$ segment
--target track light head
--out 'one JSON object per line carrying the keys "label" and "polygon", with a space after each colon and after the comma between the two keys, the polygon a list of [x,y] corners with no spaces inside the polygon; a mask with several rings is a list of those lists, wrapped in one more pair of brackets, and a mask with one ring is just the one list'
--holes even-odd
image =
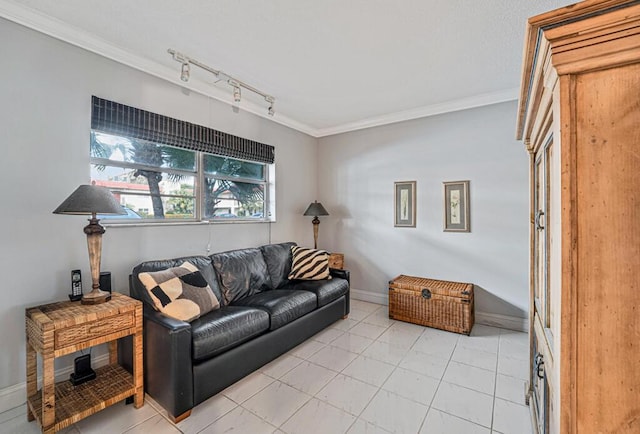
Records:
{"label": "track light head", "polygon": [[238,103],[241,101],[241,90],[239,86],[234,86],[233,97],[234,95],[234,100],[237,104]]}
{"label": "track light head", "polygon": [[267,95],[266,97],[265,95],[265,100],[270,104],[268,108],[268,115],[273,116],[274,116],[275,112],[274,106],[275,102],[275,98],[271,96]]}
{"label": "track light head", "polygon": [[190,66],[188,62],[184,62],[182,65],[181,74],[180,79],[185,82],[187,82],[189,80],[190,76]]}

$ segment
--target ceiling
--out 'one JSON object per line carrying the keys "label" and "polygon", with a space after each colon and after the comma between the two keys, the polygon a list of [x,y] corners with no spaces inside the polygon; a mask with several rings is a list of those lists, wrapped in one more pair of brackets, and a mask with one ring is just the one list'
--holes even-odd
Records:
{"label": "ceiling", "polygon": [[[276,97],[274,120],[317,137],[439,113],[517,99],[526,18],[574,2],[557,0],[270,0],[108,0],[0,0],[1,16],[231,104],[233,100],[232,88],[222,82],[216,83],[212,74],[192,66],[189,83],[180,82],[180,65],[166,51],[170,47]],[[266,117],[268,104],[244,90],[240,108]]]}

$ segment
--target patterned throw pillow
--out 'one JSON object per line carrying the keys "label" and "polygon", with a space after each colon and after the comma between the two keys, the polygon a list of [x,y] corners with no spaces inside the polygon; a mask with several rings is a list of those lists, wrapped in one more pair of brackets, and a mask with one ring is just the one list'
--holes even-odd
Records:
{"label": "patterned throw pillow", "polygon": [[302,280],[316,280],[331,279],[329,271],[329,255],[328,251],[300,247],[298,246],[291,246],[292,256],[292,265],[291,272],[288,277],[291,280],[297,279]]}
{"label": "patterned throw pillow", "polygon": [[154,272],[141,272],[138,277],[148,291],[156,309],[169,316],[185,321],[191,321],[206,313],[219,308],[220,304],[214,293],[201,273],[194,265],[187,261],[178,267]]}

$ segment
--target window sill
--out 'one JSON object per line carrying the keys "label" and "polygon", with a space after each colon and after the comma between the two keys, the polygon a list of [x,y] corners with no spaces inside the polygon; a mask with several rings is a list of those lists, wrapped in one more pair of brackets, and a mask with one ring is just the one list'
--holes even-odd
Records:
{"label": "window sill", "polygon": [[137,222],[108,223],[101,221],[101,225],[106,228],[142,227],[163,226],[192,226],[209,225],[232,224],[260,224],[275,223],[275,220],[212,220],[210,221],[186,221],[176,222],[172,221],[158,222],[153,221]]}

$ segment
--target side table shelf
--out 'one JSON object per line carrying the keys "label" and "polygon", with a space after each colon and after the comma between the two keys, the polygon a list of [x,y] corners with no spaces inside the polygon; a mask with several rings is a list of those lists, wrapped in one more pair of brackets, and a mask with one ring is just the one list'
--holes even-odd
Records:
{"label": "side table shelf", "polygon": [[[104,366],[96,369],[96,379],[75,387],[67,380],[55,384],[55,422],[56,431],[69,426],[80,420],[129,397],[135,395],[136,389],[134,385],[133,376],[117,364]],[[38,392],[28,398],[29,410],[35,414],[37,420],[42,420],[42,390],[38,390]]]}
{"label": "side table shelf", "polygon": [[[27,344],[26,358],[27,384],[27,417],[30,421],[36,419],[42,428],[43,433],[52,434],[111,405],[133,396],[135,409],[141,407],[144,401],[142,362],[142,302],[114,292],[111,301],[96,305],[82,305],[78,302],[66,301],[25,309]],[[108,343],[110,364],[96,369],[96,378],[74,387],[69,380],[54,383],[54,358],[104,343]],[[128,335],[133,335],[133,375],[118,364],[117,340]],[[42,389],[37,389],[37,353],[42,357]]]}

